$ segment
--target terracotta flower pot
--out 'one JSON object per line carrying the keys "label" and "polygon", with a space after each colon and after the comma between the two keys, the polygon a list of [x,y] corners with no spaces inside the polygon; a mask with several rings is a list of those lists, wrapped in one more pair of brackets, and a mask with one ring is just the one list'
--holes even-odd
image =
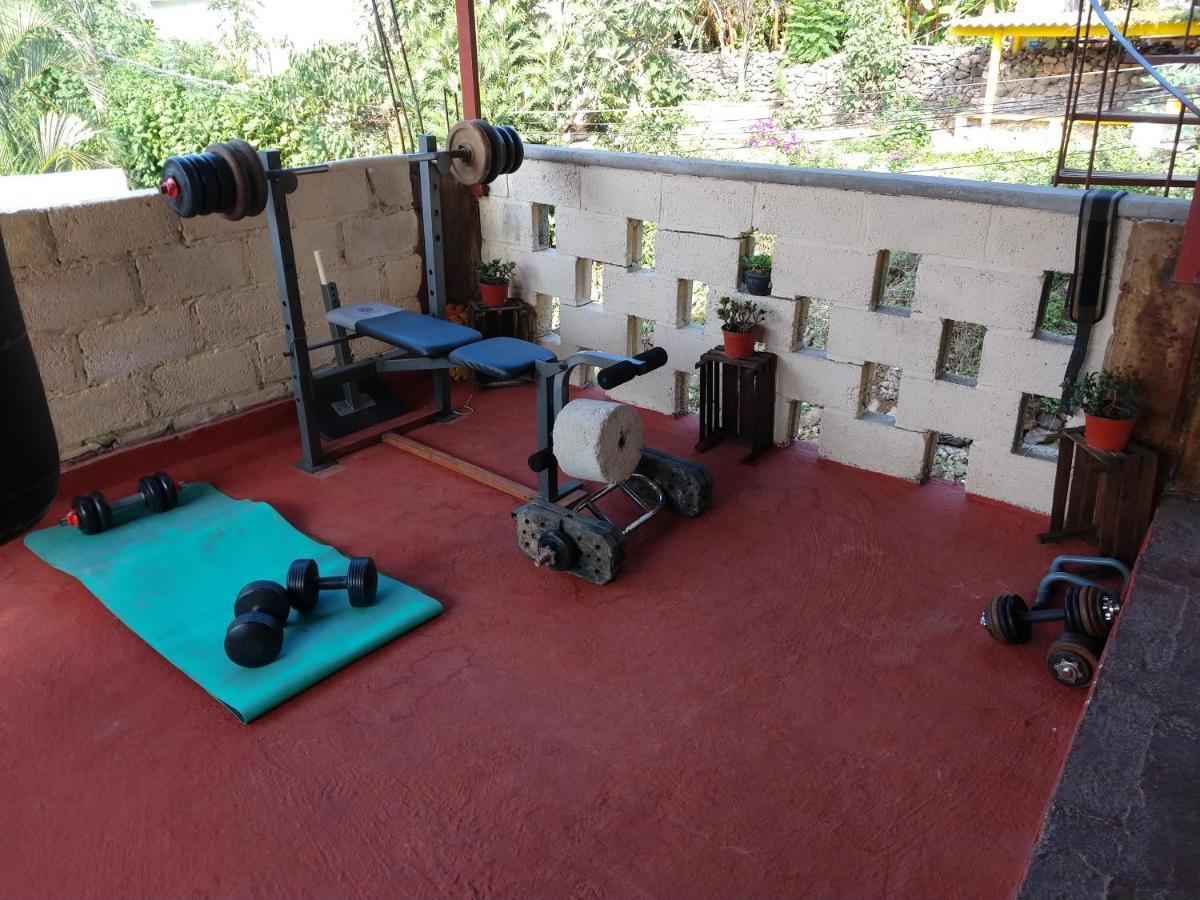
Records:
{"label": "terracotta flower pot", "polygon": [[757,296],[765,296],[769,295],[771,284],[771,276],[769,271],[765,273],[749,272],[745,272],[745,285],[746,293]]}
{"label": "terracotta flower pot", "polygon": [[1085,413],[1085,441],[1091,447],[1098,450],[1112,452],[1119,452],[1125,449],[1131,438],[1136,418],[1120,419],[1111,419]]}
{"label": "terracotta flower pot", "polygon": [[733,332],[723,329],[724,351],[728,357],[738,359],[747,358],[753,355],[758,329],[757,327],[748,332]]}
{"label": "terracotta flower pot", "polygon": [[507,282],[502,284],[488,284],[480,283],[479,287],[481,299],[485,306],[492,307],[501,307],[507,304],[508,300],[508,295],[509,285]]}

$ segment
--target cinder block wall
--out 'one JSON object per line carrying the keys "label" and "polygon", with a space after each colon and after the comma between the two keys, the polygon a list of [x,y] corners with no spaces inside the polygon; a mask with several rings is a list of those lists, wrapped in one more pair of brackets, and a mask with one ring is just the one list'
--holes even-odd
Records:
{"label": "cinder block wall", "polygon": [[[516,260],[518,290],[544,307],[557,301],[561,325],[544,339],[568,353],[580,348],[625,352],[635,349],[646,323],[653,323],[653,343],[668,349],[670,364],[613,392],[617,398],[666,413],[678,411],[696,360],[721,340],[716,298],[738,295],[738,258],[751,231],[776,235],[772,297],[759,299],[770,312],[763,331],[766,348],[778,354],[776,440],[793,440],[798,402],[822,406],[820,454],[832,460],[913,480],[926,478],[937,432],[971,439],[967,491],[1028,508],[1048,510],[1055,463],[1016,449],[1024,394],[1057,397],[1072,345],[1040,334],[1037,321],[1047,272],[1073,272],[1079,192],[864,173],[843,173],[650,157],[532,146],[520,171],[495,184],[481,204],[483,256]],[[974,384],[938,375],[948,322],[986,325],[980,372]],[[888,250],[921,254],[913,309],[900,312],[877,305],[881,268]],[[1119,224],[1107,316],[1093,331],[1086,367],[1099,367],[1111,335],[1130,223]],[[902,366],[898,401],[890,417],[864,411],[868,365]],[[832,303],[827,348],[821,351],[797,347],[807,312],[816,299]],[[1186,214],[1186,203],[1133,196],[1123,204],[1129,214],[1178,220]],[[685,296],[692,280],[709,285],[708,315],[703,325],[690,324]],[[638,266],[638,236],[645,221],[658,225],[653,269]],[[542,250],[541,208],[554,206],[555,247]],[[602,263],[602,301],[594,297],[592,268]]]}
{"label": "cinder block wall", "polygon": [[[114,201],[0,215],[0,228],[14,272],[18,296],[36,350],[64,458],[185,427],[285,394],[288,374],[274,270],[264,216],[232,223],[219,216],[179,220],[160,195],[146,192]],[[339,163],[327,174],[304,177],[290,201],[302,297],[311,336],[328,337],[312,251],[319,249],[345,303],[377,299],[418,310],[422,267],[418,249],[419,218],[414,208],[408,163],[380,158]],[[331,362],[330,351],[314,358]]]}

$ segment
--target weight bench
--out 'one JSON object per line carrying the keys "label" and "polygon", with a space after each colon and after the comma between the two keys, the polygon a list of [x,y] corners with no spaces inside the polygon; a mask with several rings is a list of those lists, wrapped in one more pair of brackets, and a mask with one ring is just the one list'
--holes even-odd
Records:
{"label": "weight bench", "polygon": [[[372,338],[399,348],[430,364],[419,366],[421,370],[441,368],[440,358],[444,357],[446,366],[464,367],[492,377],[510,379],[532,374],[536,363],[556,359],[555,354],[536,344],[509,337],[484,338],[474,329],[431,316],[404,310],[385,304],[374,303],[339,307],[326,312],[326,322],[351,333]],[[382,360],[376,371],[413,371],[410,359]],[[391,362],[403,364],[392,367]]]}

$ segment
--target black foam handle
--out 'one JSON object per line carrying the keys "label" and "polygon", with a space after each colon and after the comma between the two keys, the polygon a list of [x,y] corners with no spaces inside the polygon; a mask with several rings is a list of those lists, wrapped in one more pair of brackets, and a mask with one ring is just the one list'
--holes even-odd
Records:
{"label": "black foam handle", "polygon": [[655,347],[635,355],[632,359],[643,363],[639,366],[631,360],[624,360],[607,366],[598,373],[597,382],[600,387],[606,390],[619,386],[629,381],[633,378],[646,374],[664,365],[669,358],[664,348]]}
{"label": "black foam handle", "polygon": [[637,374],[641,376],[657,369],[664,365],[668,360],[668,355],[666,349],[659,347],[654,347],[640,353],[633,358],[643,361],[645,364]]}
{"label": "black foam handle", "polygon": [[600,387],[606,390],[619,386],[631,380],[638,374],[638,366],[630,360],[623,360],[612,364],[600,370],[597,376],[597,382]]}

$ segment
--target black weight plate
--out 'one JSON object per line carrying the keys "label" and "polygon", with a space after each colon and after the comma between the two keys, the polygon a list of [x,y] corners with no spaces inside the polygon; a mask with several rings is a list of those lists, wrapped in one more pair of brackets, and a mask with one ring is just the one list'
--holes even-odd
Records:
{"label": "black weight plate", "polygon": [[223,646],[229,659],[238,665],[251,668],[264,666],[278,658],[283,642],[283,626],[273,617],[264,613],[249,612],[239,616],[228,626]]}
{"label": "black weight plate", "polygon": [[103,494],[93,491],[87,495],[94,505],[97,513],[100,526],[99,530],[104,531],[111,527],[113,520],[112,510]]}
{"label": "black weight plate", "polygon": [[376,599],[378,578],[376,566],[372,558],[351,558],[347,573],[347,588],[350,605],[356,607],[364,607],[373,605]]}
{"label": "black weight plate", "polygon": [[223,159],[234,182],[234,200],[232,208],[223,214],[228,220],[237,221],[245,216],[247,205],[249,187],[247,174],[243,169],[240,156],[226,144],[217,142],[209,145],[207,150],[214,153]]}
{"label": "black weight plate", "polygon": [[187,174],[192,190],[192,202],[193,216],[205,215],[209,204],[207,197],[207,187],[192,155],[178,157],[179,164]]}
{"label": "black weight plate", "polygon": [[504,149],[494,127],[484,120],[475,120],[488,140],[491,150],[491,162],[485,183],[492,183],[503,170],[505,164]]}
{"label": "black weight plate", "polygon": [[178,486],[174,479],[165,472],[160,470],[154,473],[152,477],[162,486],[166,500],[165,510],[169,510],[175,508],[178,504]]}
{"label": "black weight plate", "polygon": [[163,501],[161,488],[151,476],[142,476],[138,482],[138,491],[147,510],[153,513],[161,512]]}
{"label": "black weight plate", "polygon": [[286,587],[292,606],[300,612],[310,612],[316,607],[319,596],[319,569],[314,559],[300,559],[294,561],[289,567],[286,578]]}
{"label": "black weight plate", "polygon": [[511,142],[511,138],[505,129],[501,126],[493,126],[493,129],[498,139],[502,150],[503,162],[503,168],[500,169],[498,175],[507,174],[510,170],[515,150]]}
{"label": "black weight plate", "polygon": [[1019,595],[1009,594],[997,597],[995,601],[1000,628],[1008,643],[1017,644],[1029,643],[1032,636],[1032,625],[1027,619],[1028,608],[1024,600]]}
{"label": "black weight plate", "polygon": [[505,125],[499,127],[507,132],[513,144],[514,149],[513,156],[510,160],[508,170],[510,174],[517,171],[523,163],[524,155],[524,151],[523,140],[517,130],[512,126]]}
{"label": "black weight plate", "polygon": [[261,160],[252,146],[244,140],[231,139],[225,143],[243,159],[242,171],[245,175],[250,189],[247,195],[247,206],[245,215],[252,217],[262,213],[267,203],[267,179]]}
{"label": "black weight plate", "polygon": [[169,157],[164,165],[162,179],[164,184],[169,180],[174,180],[177,192],[175,197],[167,195],[169,208],[183,219],[196,216],[196,196],[197,188],[191,168],[185,165],[181,157]]}
{"label": "black weight plate", "polygon": [[206,150],[203,155],[211,164],[217,174],[219,186],[219,199],[213,211],[226,215],[233,209],[237,199],[237,185],[230,167],[226,160],[220,155],[212,151]]}
{"label": "black weight plate", "polygon": [[192,155],[191,159],[201,177],[205,191],[205,206],[203,210],[204,215],[219,211],[222,191],[221,184],[213,154],[199,153]]}
{"label": "black weight plate", "polygon": [[78,527],[81,532],[88,535],[99,533],[102,529],[100,514],[90,496],[86,495],[74,497],[71,504],[78,520]]}
{"label": "black weight plate", "polygon": [[271,616],[282,624],[286,623],[291,610],[289,595],[284,587],[275,582],[267,580],[258,580],[245,585],[239,592],[235,601],[234,610],[235,617],[251,612],[260,612]]}

